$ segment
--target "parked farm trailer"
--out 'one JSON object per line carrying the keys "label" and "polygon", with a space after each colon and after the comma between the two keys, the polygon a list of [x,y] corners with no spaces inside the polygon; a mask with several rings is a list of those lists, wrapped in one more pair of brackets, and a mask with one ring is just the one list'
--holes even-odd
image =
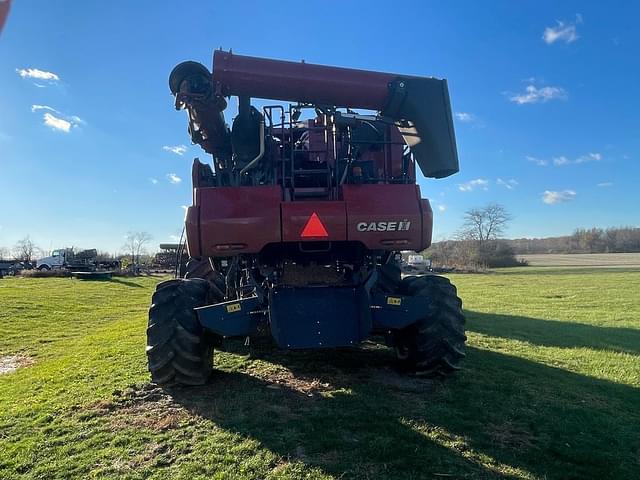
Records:
{"label": "parked farm trailer", "polygon": [[[213,352],[226,338],[252,336],[267,330],[280,348],[292,349],[354,346],[373,334],[381,334],[394,349],[400,366],[408,372],[429,376],[448,375],[460,368],[466,340],[461,301],[449,279],[434,275],[402,277],[397,259],[399,250],[422,251],[432,243],[432,210],[416,182],[416,164],[426,177],[443,178],[458,172],[458,160],[446,80],[254,58],[216,50],[212,73],[200,63],[184,62],[175,67],[168,81],[177,109],[187,110],[191,140],[213,156],[213,168],[195,159],[192,170],[193,204],[186,212],[186,241],[189,257],[186,276],[158,284],[149,313],[147,353],[152,380],[159,384],[205,384],[211,371]],[[229,96],[238,96],[239,112],[229,129],[223,115]],[[263,106],[260,111],[250,104],[253,97],[294,103],[286,107],[281,104]],[[376,115],[363,115],[351,109],[376,110]]]}

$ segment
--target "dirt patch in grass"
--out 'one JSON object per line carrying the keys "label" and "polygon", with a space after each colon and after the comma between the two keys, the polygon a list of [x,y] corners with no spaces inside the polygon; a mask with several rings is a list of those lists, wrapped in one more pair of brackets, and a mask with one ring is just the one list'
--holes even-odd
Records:
{"label": "dirt patch in grass", "polygon": [[177,428],[190,420],[190,414],[184,407],[174,401],[171,395],[155,385],[148,384],[140,386],[135,386],[122,391],[114,391],[114,399],[110,401],[99,401],[89,407],[89,412],[99,416],[108,416],[111,427],[115,430],[119,430],[127,428],[141,428],[150,430],[154,432],[161,432]]}
{"label": "dirt patch in grass", "polygon": [[247,369],[246,374],[250,376],[264,381],[268,383],[266,388],[273,389],[287,389],[310,396],[323,392],[332,391],[337,388],[326,379],[319,378],[303,374],[296,374],[288,369],[275,366],[270,366],[274,368],[266,368],[263,366],[252,365]]}
{"label": "dirt patch in grass", "polygon": [[23,354],[18,354],[16,355],[10,355],[0,356],[0,375],[5,374],[11,373],[15,371],[19,368],[27,366],[35,362],[31,357]]}

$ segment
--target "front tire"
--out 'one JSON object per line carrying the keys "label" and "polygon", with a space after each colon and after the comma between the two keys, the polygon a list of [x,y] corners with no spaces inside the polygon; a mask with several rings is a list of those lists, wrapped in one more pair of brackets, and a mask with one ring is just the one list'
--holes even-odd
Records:
{"label": "front tire", "polygon": [[214,341],[204,330],[198,320],[194,309],[220,300],[213,297],[209,282],[202,279],[175,279],[159,283],[152,298],[152,304],[149,311],[146,352],[148,360],[148,367],[152,378],[152,382],[162,386],[174,384],[191,385],[202,385],[206,383],[211,373],[213,365],[213,351]]}
{"label": "front tire", "polygon": [[447,278],[434,275],[427,275],[419,277],[408,277],[402,280],[399,286],[400,293],[404,295],[429,297],[430,307],[415,324],[395,333],[394,344],[398,361],[402,370],[412,372],[417,375],[429,377],[448,376],[461,368],[461,363],[465,356],[465,320],[462,310],[462,301],[457,295],[457,291]]}

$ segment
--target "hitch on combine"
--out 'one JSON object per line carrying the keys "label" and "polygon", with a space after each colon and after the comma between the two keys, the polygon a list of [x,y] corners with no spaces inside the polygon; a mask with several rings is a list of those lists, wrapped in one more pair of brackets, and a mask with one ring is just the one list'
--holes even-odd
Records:
{"label": "hitch on combine", "polygon": [[[375,334],[385,335],[403,369],[422,375],[447,375],[460,368],[466,339],[461,304],[454,287],[446,278],[433,275],[402,278],[395,256],[399,250],[423,250],[431,244],[433,212],[416,183],[416,165],[426,177],[443,178],[459,171],[447,83],[443,80],[256,58],[215,51],[212,72],[197,62],[184,62],[175,67],[168,81],[177,109],[187,110],[190,138],[213,157],[213,168],[195,159],[192,170],[193,202],[186,214],[186,242],[189,258],[183,277],[158,284],[150,309],[147,353],[153,381],[160,383],[203,384],[213,366],[213,350],[224,338],[249,336],[268,331],[278,347],[292,349],[352,346]],[[230,96],[238,96],[238,113],[229,129],[223,114]],[[257,109],[251,105],[251,98],[293,102],[286,107],[279,103]],[[376,110],[376,115],[362,115],[352,109]]]}

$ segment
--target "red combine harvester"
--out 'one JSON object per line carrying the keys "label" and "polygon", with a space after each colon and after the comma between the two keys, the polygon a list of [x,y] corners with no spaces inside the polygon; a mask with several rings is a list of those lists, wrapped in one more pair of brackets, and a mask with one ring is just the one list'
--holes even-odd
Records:
{"label": "red combine harvester", "polygon": [[[371,335],[383,335],[396,352],[403,370],[422,375],[447,375],[458,369],[464,356],[464,318],[455,287],[445,278],[433,275],[402,278],[398,264],[398,250],[423,250],[431,244],[432,210],[416,183],[416,163],[426,177],[443,178],[459,171],[447,83],[443,80],[256,58],[215,51],[212,72],[196,61],[177,64],[168,79],[176,109],[187,110],[191,140],[213,156],[213,168],[195,159],[192,170],[193,202],[186,215],[186,243],[190,258],[185,277],[158,284],[149,313],[147,356],[153,381],[159,384],[204,384],[211,373],[214,349],[227,337],[244,337],[269,332],[279,347],[289,349],[354,346]],[[223,114],[230,96],[238,97],[238,113],[229,129]],[[252,98],[294,102],[286,107],[281,104],[265,105],[259,110],[251,105]],[[369,116],[351,109],[373,110]]]}

